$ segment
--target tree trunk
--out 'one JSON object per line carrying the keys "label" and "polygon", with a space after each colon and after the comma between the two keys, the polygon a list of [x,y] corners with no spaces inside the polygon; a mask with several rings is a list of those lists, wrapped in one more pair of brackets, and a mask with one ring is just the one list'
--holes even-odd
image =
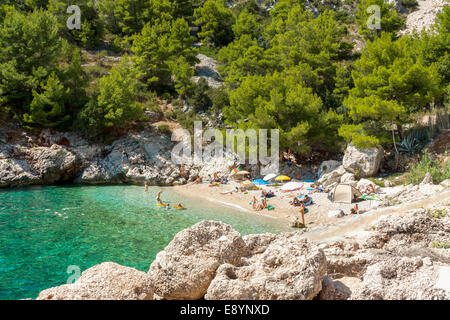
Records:
{"label": "tree trunk", "polygon": [[[397,170],[398,168],[399,157],[399,153],[397,148],[395,138],[394,124],[393,122],[391,127],[392,129],[392,136],[395,152],[395,166],[394,170]],[[397,127],[398,128],[399,128],[398,124]]]}

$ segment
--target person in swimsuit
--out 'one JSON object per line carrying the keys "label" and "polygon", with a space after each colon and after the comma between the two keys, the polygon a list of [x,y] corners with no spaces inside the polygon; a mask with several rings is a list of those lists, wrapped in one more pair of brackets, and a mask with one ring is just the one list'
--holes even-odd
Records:
{"label": "person in swimsuit", "polygon": [[301,215],[302,220],[302,224],[305,225],[305,221],[304,217],[305,213],[305,207],[303,202],[299,202],[301,203],[299,210]]}
{"label": "person in swimsuit", "polygon": [[159,190],[157,194],[157,195],[156,199],[159,204],[163,204],[160,198],[161,194],[162,194],[163,190]]}
{"label": "person in swimsuit", "polygon": [[145,182],[144,187],[144,191],[147,192],[148,192],[148,184],[149,183]]}
{"label": "person in swimsuit", "polygon": [[125,160],[128,160],[128,155],[125,149],[122,151],[122,164],[125,164]]}

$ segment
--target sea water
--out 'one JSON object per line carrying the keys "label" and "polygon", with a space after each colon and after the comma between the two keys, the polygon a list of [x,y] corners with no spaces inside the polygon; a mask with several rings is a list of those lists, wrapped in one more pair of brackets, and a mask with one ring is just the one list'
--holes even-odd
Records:
{"label": "sea water", "polygon": [[70,282],[76,274],[102,262],[111,261],[146,272],[157,254],[171,241],[176,233],[202,220],[219,220],[231,225],[242,234],[286,231],[287,227],[273,219],[246,212],[196,199],[186,199],[166,188],[161,197],[163,201],[175,205],[180,201],[188,210],[165,209],[156,205],[155,195],[159,188],[151,187],[145,193],[143,187],[122,185],[124,186],[40,186],[21,189],[0,190],[0,299],[13,299],[36,298],[41,290]]}

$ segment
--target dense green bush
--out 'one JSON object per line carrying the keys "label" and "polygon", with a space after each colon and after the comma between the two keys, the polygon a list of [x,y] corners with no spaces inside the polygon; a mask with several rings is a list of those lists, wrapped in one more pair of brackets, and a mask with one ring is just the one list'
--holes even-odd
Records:
{"label": "dense green bush", "polygon": [[162,134],[167,135],[171,135],[172,131],[168,125],[164,124],[163,125],[159,125],[158,128],[159,132]]}
{"label": "dense green bush", "polygon": [[437,184],[447,179],[450,179],[450,160],[442,163],[437,160],[432,158],[426,150],[423,155],[419,162],[413,164],[409,169],[409,183],[416,184],[420,184],[425,177],[426,173],[430,173],[433,180],[433,183]]}

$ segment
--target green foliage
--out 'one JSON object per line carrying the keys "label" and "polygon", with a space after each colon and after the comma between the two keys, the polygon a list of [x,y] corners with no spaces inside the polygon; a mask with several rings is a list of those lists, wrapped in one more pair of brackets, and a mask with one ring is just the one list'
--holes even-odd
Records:
{"label": "green foliage", "polygon": [[375,184],[376,185],[380,187],[385,187],[385,185],[384,180],[379,180],[378,178],[370,177],[367,179],[369,180]]}
{"label": "green foliage", "polygon": [[431,244],[433,248],[450,249],[450,242],[445,242],[433,241]]}
{"label": "green foliage", "polygon": [[[359,28],[359,33],[367,39],[372,40],[384,33],[388,33],[394,36],[396,32],[404,28],[405,24],[404,20],[393,7],[393,5],[383,0],[362,0],[357,6],[358,9],[356,13],[356,21]],[[375,18],[375,11],[368,8],[372,6],[377,6],[379,9],[379,20]],[[367,26],[377,22],[380,24],[380,28],[371,29]]]}
{"label": "green foliage", "polygon": [[192,92],[187,101],[189,105],[193,107],[195,112],[204,111],[211,106],[211,100],[209,96],[208,95],[208,91],[209,87],[207,82],[204,78],[200,78],[198,82],[193,89]]}
{"label": "green foliage", "polygon": [[406,154],[407,156],[411,156],[420,153],[425,146],[430,140],[429,132],[427,128],[416,128],[408,133],[408,134],[401,142],[397,147],[398,147],[399,152]]}
{"label": "green foliage", "polygon": [[63,34],[69,41],[75,41],[82,46],[86,48],[92,48],[99,45],[104,35],[104,26],[94,7],[94,2],[91,0],[79,0],[76,4],[80,9],[81,17],[81,29],[79,30],[75,29],[71,30],[68,29],[66,23],[71,14],[66,13],[69,6],[74,4],[72,0],[48,0],[48,9],[58,20],[58,26],[61,34]]}
{"label": "green foliage", "polygon": [[408,8],[413,8],[418,6],[418,4],[417,0],[402,0],[402,5]]}
{"label": "green foliage", "polygon": [[378,138],[370,135],[363,129],[362,125],[345,124],[341,126],[338,130],[338,134],[348,143],[352,142],[353,145],[360,148],[366,148],[379,146],[380,143]]}
{"label": "green foliage", "polygon": [[172,131],[168,125],[162,124],[164,125],[160,125],[159,124],[158,129],[161,134],[167,135],[171,135]]}
{"label": "green foliage", "polygon": [[210,95],[212,102],[212,104],[211,111],[217,115],[218,114],[222,112],[222,110],[230,104],[229,94],[226,88],[222,86],[215,89],[211,89],[210,91]]}
{"label": "green foliage", "polygon": [[272,48],[267,50],[272,56],[276,56],[284,68],[289,68],[302,64],[306,64],[313,72],[317,80],[310,84],[316,94],[321,97],[326,106],[334,104],[333,93],[336,75],[336,63],[339,59],[348,55],[351,50],[351,45],[343,40],[347,33],[346,28],[336,21],[336,15],[334,11],[327,10],[315,18],[311,12],[303,10],[303,4],[296,4],[285,12],[278,8],[279,4],[282,9],[286,1],[282,1],[276,6],[273,19],[266,31],[272,37],[271,44]]}
{"label": "green foliage", "polygon": [[420,161],[411,165],[409,169],[410,174],[409,177],[409,182],[416,185],[421,183],[425,177],[426,173],[430,173],[433,180],[433,183],[437,184],[447,179],[450,179],[450,162],[448,161],[442,163],[437,160],[432,158],[426,149]]}
{"label": "green foliage", "polygon": [[[401,131],[401,126],[409,121],[410,115],[427,107],[440,92],[439,86],[440,78],[434,65],[427,66],[413,54],[415,44],[413,39],[406,36],[394,42],[390,35],[385,33],[372,42],[368,43],[360,58],[355,64],[355,68],[352,73],[353,82],[355,87],[350,90],[348,98],[344,99],[344,104],[349,110],[349,114],[353,121],[364,126],[370,121],[375,121],[379,126],[391,127],[395,124]],[[377,132],[378,138],[381,133]]]}
{"label": "green foliage", "polygon": [[[327,113],[323,108],[321,99],[309,88],[305,86],[305,80],[294,70],[284,73],[277,72],[264,76],[247,76],[242,82],[240,87],[230,93],[230,106],[224,108],[226,123],[245,129],[250,128],[280,129],[280,143],[281,147],[304,153],[310,149],[310,144],[321,145],[326,144],[328,139],[322,139],[326,136],[330,137],[336,134],[332,131],[338,128],[332,125],[340,122],[340,117],[331,111]],[[246,118],[249,121],[241,121]]]}
{"label": "green foliage", "polygon": [[99,92],[91,98],[89,102],[81,112],[79,117],[80,125],[95,133],[99,133],[106,128],[125,128],[129,126],[131,121],[142,119],[143,110],[143,106],[135,100],[141,88],[141,84],[137,79],[137,74],[128,58],[124,58],[117,67],[113,68],[110,75],[101,78],[99,84]]}
{"label": "green foliage", "polygon": [[[425,65],[435,65],[436,68],[442,79],[441,84],[441,88],[445,91],[449,89],[450,79],[450,6],[445,6],[442,11],[436,17],[436,24],[434,25],[433,32],[427,32],[423,31],[415,40],[416,44],[414,53],[416,54],[418,58],[423,60]],[[436,97],[436,102],[443,101],[437,97]]]}
{"label": "green foliage", "polygon": [[195,23],[201,25],[201,30],[198,35],[202,42],[210,46],[214,45],[219,47],[229,44],[233,39],[233,32],[232,27],[235,21],[235,17],[231,10],[227,8],[224,0],[206,0],[201,8],[195,9],[194,13],[195,19],[196,17]]}
{"label": "green foliage", "polygon": [[24,120],[28,125],[47,126],[56,126],[65,122],[67,118],[78,106],[79,101],[83,102],[85,81],[81,66],[79,51],[70,46],[59,36],[56,17],[47,12],[39,10],[24,14],[12,9],[6,16],[3,23],[0,27],[0,46],[4,49],[0,50],[0,106],[8,106],[20,119],[25,113]]}
{"label": "green foliage", "polygon": [[243,35],[249,35],[253,38],[256,38],[260,33],[260,26],[258,23],[255,15],[251,13],[245,8],[239,15],[235,23],[232,28],[236,38],[240,38]]}
{"label": "green foliage", "polygon": [[[169,85],[171,82],[172,68],[177,62],[182,64],[183,68],[187,72],[186,64],[193,65],[196,61],[194,48],[192,48],[193,38],[190,34],[188,23],[181,18],[173,21],[161,20],[154,24],[147,24],[139,35],[135,36],[132,49],[136,56],[134,60],[139,71],[139,77],[150,85],[159,86]],[[179,61],[180,56],[185,58]]]}
{"label": "green foliage", "polygon": [[191,79],[194,75],[194,70],[183,55],[178,60],[174,62],[169,64],[172,73],[175,77],[176,82],[175,87],[178,93],[182,98],[186,98],[187,96],[192,94],[195,88],[195,86]]}
{"label": "green foliage", "polygon": [[24,113],[24,121],[27,123],[40,125],[46,127],[52,127],[60,125],[65,121],[69,120],[70,116],[65,114],[65,98],[68,94],[68,89],[65,89],[57,77],[56,74],[52,73],[47,80],[47,82],[41,84],[41,93],[40,93],[33,89],[33,99],[30,105],[30,113]]}
{"label": "green foliage", "polygon": [[443,218],[447,216],[447,209],[445,208],[440,208],[442,209],[435,208],[437,209],[427,209],[427,213],[429,216],[434,218],[439,219]]}

